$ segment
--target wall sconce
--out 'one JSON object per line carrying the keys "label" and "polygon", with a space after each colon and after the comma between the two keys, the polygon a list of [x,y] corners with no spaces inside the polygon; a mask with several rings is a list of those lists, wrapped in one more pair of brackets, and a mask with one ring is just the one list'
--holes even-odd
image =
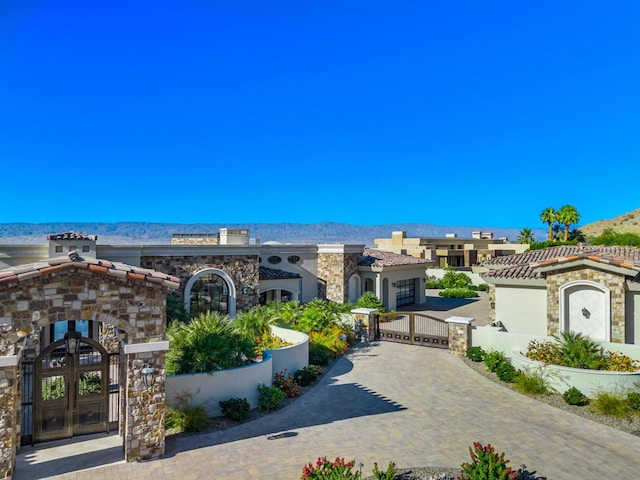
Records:
{"label": "wall sconce", "polygon": [[81,333],[76,331],[71,331],[64,334],[64,340],[66,347],[67,353],[70,355],[74,355],[78,352],[80,343]]}
{"label": "wall sconce", "polygon": [[242,288],[242,292],[244,295],[248,295],[251,291],[252,290],[248,287],[244,287]]}
{"label": "wall sconce", "polygon": [[156,372],[155,368],[149,365],[145,365],[141,371],[142,378],[144,383],[146,387],[152,387],[155,382]]}
{"label": "wall sconce", "polygon": [[588,309],[584,308],[582,308],[582,313],[585,318],[589,319],[590,317],[590,311]]}

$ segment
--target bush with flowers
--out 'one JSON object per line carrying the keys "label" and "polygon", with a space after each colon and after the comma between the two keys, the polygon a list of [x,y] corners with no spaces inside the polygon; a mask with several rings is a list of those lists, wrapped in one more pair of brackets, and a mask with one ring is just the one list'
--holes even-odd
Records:
{"label": "bush with flowers", "polygon": [[361,479],[361,470],[354,471],[355,464],[355,460],[347,461],[343,458],[336,457],[332,462],[326,457],[319,457],[316,462],[307,464],[303,468],[301,479],[326,480],[333,480],[350,479],[357,480]]}

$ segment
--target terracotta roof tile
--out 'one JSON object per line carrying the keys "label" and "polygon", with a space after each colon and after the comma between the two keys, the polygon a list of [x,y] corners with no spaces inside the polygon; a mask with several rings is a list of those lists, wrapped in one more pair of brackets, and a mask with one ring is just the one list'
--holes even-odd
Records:
{"label": "terracotta roof tile", "polygon": [[363,252],[363,256],[359,259],[358,264],[360,266],[375,267],[385,267],[405,265],[424,265],[433,264],[434,262],[430,260],[415,257],[407,255],[381,251],[375,249],[365,248]]}
{"label": "terracotta roof tile", "polygon": [[87,269],[97,274],[108,275],[120,278],[128,278],[133,281],[148,282],[155,285],[159,284],[172,289],[178,289],[180,284],[179,278],[156,271],[133,266],[117,262],[112,262],[91,258],[79,258],[76,262],[67,257],[57,257],[46,260],[0,270],[0,289],[16,282],[21,282],[41,276],[47,275],[68,269]]}
{"label": "terracotta roof tile", "polygon": [[640,272],[640,248],[615,246],[597,246],[578,245],[574,246],[559,246],[517,254],[494,258],[482,264],[492,269],[481,276],[491,278],[538,279],[543,278],[538,269],[543,267],[575,261],[581,259],[587,259],[595,262],[622,267]]}

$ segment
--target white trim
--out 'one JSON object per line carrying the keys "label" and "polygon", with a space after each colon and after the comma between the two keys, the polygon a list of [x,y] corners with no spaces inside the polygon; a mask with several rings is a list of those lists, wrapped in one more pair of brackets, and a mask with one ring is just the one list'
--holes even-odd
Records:
{"label": "white trim", "polygon": [[169,350],[169,341],[162,341],[160,342],[154,342],[134,344],[123,344],[123,348],[124,354],[131,354],[152,352],[159,351],[164,351]]}
{"label": "white trim", "polygon": [[7,356],[4,356],[0,357],[0,368],[2,367],[6,367],[17,366],[19,361],[19,356],[15,355],[11,355]]}
{"label": "white trim", "polygon": [[347,254],[351,253],[362,254],[365,246],[358,244],[354,245],[342,244],[318,244],[317,249],[318,254],[327,254],[336,253]]}
{"label": "white trim", "polygon": [[374,314],[378,312],[378,309],[372,308],[357,308],[350,311],[353,314],[361,314],[370,315]]}
{"label": "white trim", "polygon": [[468,325],[475,321],[475,318],[471,317],[452,316],[447,318],[444,321],[447,323],[463,324]]}
{"label": "white trim", "polygon": [[234,318],[236,315],[236,304],[237,292],[233,280],[225,271],[215,268],[206,268],[193,274],[188,280],[184,290],[184,307],[187,312],[190,312],[190,296],[193,285],[198,278],[205,275],[212,274],[216,275],[222,278],[227,285],[229,290],[228,309],[227,313],[229,317]]}

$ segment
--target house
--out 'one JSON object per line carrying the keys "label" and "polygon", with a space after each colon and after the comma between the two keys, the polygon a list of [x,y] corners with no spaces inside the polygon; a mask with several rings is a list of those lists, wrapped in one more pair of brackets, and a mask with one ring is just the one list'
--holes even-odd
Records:
{"label": "house", "polygon": [[501,324],[507,332],[528,334],[534,336],[553,335],[570,331],[578,332],[595,340],[606,342],[640,344],[640,249],[631,247],[577,245],[573,246],[558,246],[511,255],[493,258],[483,263],[486,271],[481,275],[489,287],[491,321]]}
{"label": "house", "polygon": [[448,234],[444,237],[408,237],[404,231],[393,231],[391,238],[380,238],[373,240],[378,250],[407,255],[432,261],[435,268],[458,267],[471,267],[479,264],[483,261],[501,256],[524,252],[530,246],[526,244],[509,243],[506,238],[493,239],[493,233],[477,231],[472,233],[471,238],[458,238],[456,234]]}

